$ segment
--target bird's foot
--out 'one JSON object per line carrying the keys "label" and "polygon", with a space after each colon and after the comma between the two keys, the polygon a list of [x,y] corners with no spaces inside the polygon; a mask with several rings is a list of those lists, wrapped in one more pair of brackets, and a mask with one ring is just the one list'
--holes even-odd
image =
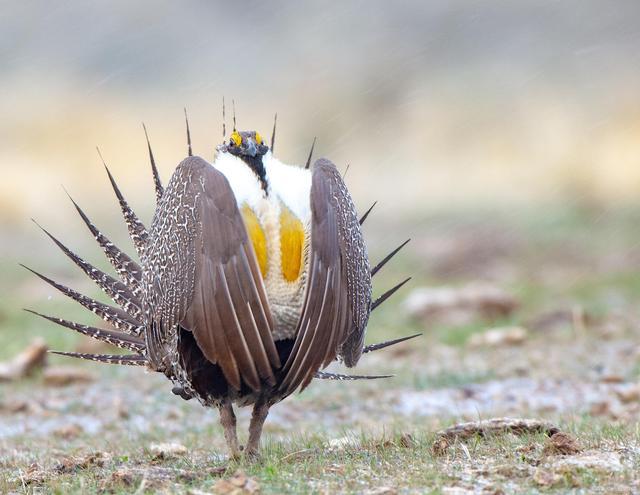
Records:
{"label": "bird's foot", "polygon": [[244,458],[252,462],[257,462],[261,460],[261,454],[259,448],[251,448],[247,447],[244,451]]}
{"label": "bird's foot", "polygon": [[229,460],[236,461],[240,461],[243,457],[243,451],[242,453],[243,447],[241,446],[237,446],[234,448],[230,448],[229,451]]}

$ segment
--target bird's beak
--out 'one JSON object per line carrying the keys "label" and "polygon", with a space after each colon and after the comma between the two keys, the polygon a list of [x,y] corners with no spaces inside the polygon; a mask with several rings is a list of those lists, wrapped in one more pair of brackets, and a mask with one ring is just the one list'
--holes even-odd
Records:
{"label": "bird's beak", "polygon": [[254,140],[252,139],[247,139],[246,147],[244,151],[244,154],[254,157],[257,155],[257,146]]}

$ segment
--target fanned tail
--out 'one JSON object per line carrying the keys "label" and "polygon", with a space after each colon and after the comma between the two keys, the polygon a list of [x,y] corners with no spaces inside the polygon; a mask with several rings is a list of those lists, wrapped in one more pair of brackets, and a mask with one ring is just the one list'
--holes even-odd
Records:
{"label": "fanned tail", "polygon": [[[27,269],[44,281],[98,316],[115,329],[103,329],[39,313],[31,310],[27,311],[62,326],[95,339],[135,353],[130,355],[91,354],[57,351],[50,351],[56,354],[111,364],[142,366],[147,365],[145,340],[142,336],[144,328],[144,319],[140,301],[142,290],[142,271],[140,265],[109,240],[92,222],[76,202],[69,196],[78,213],[118,275],[119,280],[103,272],[87,262],[68,248],[54,236],[34,221],[62,252],[107,294],[119,307],[108,305],[86,296],[23,265]],[[138,256],[143,257],[148,237],[147,230],[125,200],[106,164],[104,164],[108,177],[120,205],[124,219]],[[145,127],[145,131],[157,197],[159,201],[164,191],[161,183]]]}

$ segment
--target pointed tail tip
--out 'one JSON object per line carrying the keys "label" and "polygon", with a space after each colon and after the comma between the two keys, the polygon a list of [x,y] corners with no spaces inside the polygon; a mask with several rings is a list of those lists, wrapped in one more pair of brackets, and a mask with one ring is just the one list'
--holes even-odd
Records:
{"label": "pointed tail tip", "polygon": [[353,375],[325,372],[319,371],[312,377],[316,379],[331,380],[345,381],[366,380],[370,380],[392,378],[396,376],[392,374],[390,375]]}
{"label": "pointed tail tip", "polygon": [[188,116],[186,107],[184,107],[184,111],[186,127],[187,136],[188,152],[188,156],[193,156],[193,155],[190,130]]}
{"label": "pointed tail tip", "polygon": [[96,146],[96,150],[102,163],[107,170],[108,170],[105,159],[104,159],[100,149],[99,146]]}
{"label": "pointed tail tip", "polygon": [[388,299],[402,287],[412,279],[412,277],[408,277],[381,295],[376,300],[372,302],[370,312],[372,312],[383,303]]}
{"label": "pointed tail tip", "polygon": [[309,154],[305,165],[305,169],[309,169],[310,167],[311,161],[313,154],[317,138],[318,137],[314,137]]}
{"label": "pointed tail tip", "polygon": [[375,276],[377,272],[385,266],[403,247],[409,243],[411,239],[409,238],[397,247],[381,260],[371,271],[371,277]]}
{"label": "pointed tail tip", "polygon": [[376,344],[372,344],[364,347],[362,354],[364,354],[385,348],[391,346],[422,336],[424,334],[421,332],[415,334],[386,341],[381,342]]}
{"label": "pointed tail tip", "polygon": [[362,225],[368,217],[371,212],[375,206],[376,206],[378,201],[376,200],[362,216],[359,220],[359,224]]}

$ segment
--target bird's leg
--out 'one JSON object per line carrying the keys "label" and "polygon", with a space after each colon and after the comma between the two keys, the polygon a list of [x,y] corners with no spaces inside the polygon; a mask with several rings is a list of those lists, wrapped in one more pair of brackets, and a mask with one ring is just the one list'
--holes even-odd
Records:
{"label": "bird's leg", "polygon": [[258,455],[263,425],[267,417],[270,405],[263,399],[259,399],[254,405],[249,428],[249,439],[245,451],[248,456],[254,456]]}
{"label": "bird's leg", "polygon": [[219,406],[220,418],[220,422],[223,428],[225,438],[229,451],[231,457],[236,458],[240,457],[240,447],[239,447],[236,429],[236,418],[231,401],[225,401]]}

